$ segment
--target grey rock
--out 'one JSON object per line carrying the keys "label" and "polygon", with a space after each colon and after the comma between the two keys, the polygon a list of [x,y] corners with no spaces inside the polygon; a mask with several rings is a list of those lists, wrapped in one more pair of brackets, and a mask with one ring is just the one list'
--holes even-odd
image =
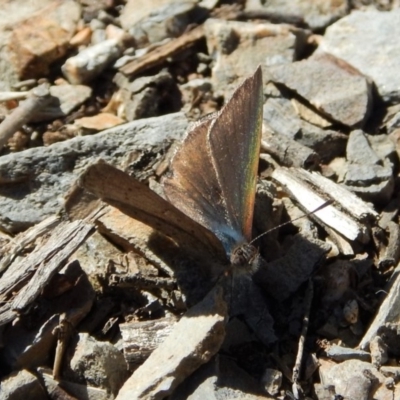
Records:
{"label": "grey rock", "polygon": [[347,126],[362,126],[365,122],[369,115],[372,103],[371,87],[367,79],[351,66],[333,56],[321,53],[302,61],[276,66],[270,68],[274,82],[282,84],[296,92],[311,104],[325,116]]}
{"label": "grey rock", "polygon": [[297,141],[303,145],[313,149],[319,156],[321,160],[326,163],[337,157],[339,157],[343,155],[345,151],[347,140],[347,135],[333,130],[326,130],[311,124],[306,121],[301,121],[301,134]]}
{"label": "grey rock", "polygon": [[335,361],[340,362],[347,360],[354,359],[362,361],[371,362],[371,356],[368,352],[360,350],[349,348],[344,347],[334,344],[325,351],[327,356]]}
{"label": "grey rock", "polygon": [[69,361],[69,367],[65,369],[64,377],[73,381],[80,382],[85,382],[93,386],[102,388],[116,395],[118,391],[128,376],[128,368],[123,355],[118,349],[108,342],[101,342],[96,340],[87,333],[79,333],[76,342],[70,347],[75,351]]}
{"label": "grey rock", "polygon": [[164,341],[134,373],[126,382],[118,394],[115,400],[125,400],[145,398],[150,399],[160,399],[168,395],[186,378],[202,365],[206,363],[219,349],[224,339],[225,333],[225,320],[227,316],[227,307],[220,288],[215,287],[202,301],[190,309],[173,328],[171,333]]}
{"label": "grey rock", "polygon": [[[127,10],[124,12],[124,16],[120,18],[123,22],[123,26],[131,35],[135,39],[136,43],[139,47],[143,47],[151,43],[156,43],[168,38],[172,38],[177,37],[184,32],[189,24],[199,22],[205,15],[202,9],[193,1],[182,1],[178,2],[172,1],[162,6],[160,1],[157,8],[151,6],[151,11],[146,7],[149,13],[142,16],[144,17],[132,24],[133,21],[125,17]],[[137,10],[139,5],[137,3],[135,9]]]}
{"label": "grey rock", "polygon": [[171,396],[170,400],[200,400],[204,399],[211,400],[234,399],[251,400],[271,399],[256,380],[246,372],[236,365],[234,361],[229,358],[218,355],[217,357],[202,367],[177,388]]}
{"label": "grey rock", "polygon": [[[296,113],[291,101],[284,97],[268,97],[264,105],[263,112],[263,119],[268,128],[274,132],[287,136],[303,145],[312,149],[319,155],[322,160],[326,162],[343,154],[347,140],[347,136],[338,132],[331,130],[326,130],[321,128],[301,119]],[[279,92],[274,94],[279,96]]]}
{"label": "grey rock", "polygon": [[67,141],[54,144],[48,147],[33,148],[25,151],[0,157],[0,225],[2,230],[15,233],[25,229],[39,222],[58,211],[63,203],[63,197],[83,170],[97,159],[101,158],[114,165],[120,165],[129,154],[134,151],[148,152],[156,147],[183,137],[188,124],[186,117],[181,112],[160,117],[142,120],[115,127],[93,136],[78,137]]}
{"label": "grey rock", "polygon": [[347,188],[366,201],[386,204],[390,199],[394,189],[394,181],[392,169],[388,167],[377,165],[353,164],[347,165],[347,170],[344,179],[344,183]]}
{"label": "grey rock", "polygon": [[289,100],[285,98],[277,98],[269,97],[263,107],[263,120],[273,132],[287,136],[292,139],[295,139],[300,136],[301,126],[301,122]]}
{"label": "grey rock", "polygon": [[398,66],[400,62],[400,49],[397,39],[400,35],[400,8],[387,12],[371,11],[355,11],[327,28],[319,47],[319,51],[329,53],[346,61],[366,76],[370,77],[374,82],[381,97],[387,102],[395,102],[400,100],[400,76],[398,72]]}
{"label": "grey rock", "polygon": [[153,76],[138,78],[131,82],[120,73],[115,80],[122,90],[122,97],[125,107],[125,113],[127,121],[143,118],[148,118],[164,114],[176,112],[180,110],[182,105],[180,100],[181,94],[175,81],[168,72],[163,71],[158,74]]}
{"label": "grey rock", "polygon": [[389,179],[391,180],[381,182],[376,184],[372,184],[367,187],[356,186],[348,185],[350,184],[345,185],[347,189],[353,192],[365,201],[374,203],[385,204],[391,199],[394,189],[394,179]]}
{"label": "grey rock", "polygon": [[81,85],[74,85],[64,84],[66,85],[52,86],[50,88],[50,93],[54,98],[53,102],[35,114],[31,121],[38,122],[67,116],[72,111],[85,102],[92,94],[92,90],[89,86]]}
{"label": "grey rock", "polygon": [[351,163],[371,165],[375,165],[380,163],[380,159],[371,147],[369,142],[366,136],[362,130],[356,130],[351,132],[348,139],[346,151],[346,155],[347,161]]}
{"label": "grey rock", "polygon": [[122,45],[120,40],[113,38],[101,42],[92,46],[87,47],[76,55],[67,59],[61,68],[64,75],[69,82],[73,84],[81,84],[91,81],[103,72],[110,64],[118,59],[122,53]]}
{"label": "grey rock", "polygon": [[154,0],[150,2],[147,0],[127,0],[126,4],[121,11],[120,20],[122,28],[127,31],[140,21],[145,18],[152,14],[155,14],[163,7],[173,3],[182,3],[182,0]]}
{"label": "grey rock", "polygon": [[347,185],[366,187],[370,185],[387,181],[392,179],[392,172],[391,168],[378,165],[354,164],[349,164],[348,167],[344,182]]}
{"label": "grey rock", "polygon": [[317,29],[321,29],[347,14],[348,10],[348,3],[343,0],[336,1],[334,2],[321,0],[317,1],[309,0],[271,0],[267,2],[260,0],[246,0],[246,10],[261,10],[276,14],[290,14],[302,17],[309,27],[314,30]]}
{"label": "grey rock", "polygon": [[[221,20],[209,18],[204,25],[209,54],[213,55],[215,65],[212,71],[212,77],[214,85],[214,90],[222,92],[226,95],[228,91],[232,92],[239,81],[253,73],[259,65],[268,66],[291,63],[303,49],[310,32],[292,27],[288,25],[277,25],[265,23],[256,24],[243,22]],[[264,81],[268,81],[269,74],[266,67],[263,71]]]}
{"label": "grey rock", "polygon": [[27,399],[47,400],[48,398],[47,394],[41,385],[41,384],[37,377],[30,372],[26,370],[21,370],[10,375],[4,378],[0,382],[0,386],[1,390],[0,395],[1,399],[8,400],[18,400],[26,398]]}

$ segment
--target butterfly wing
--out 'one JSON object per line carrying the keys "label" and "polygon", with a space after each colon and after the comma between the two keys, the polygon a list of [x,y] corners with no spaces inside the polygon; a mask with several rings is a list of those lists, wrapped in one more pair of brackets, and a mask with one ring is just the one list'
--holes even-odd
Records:
{"label": "butterfly wing", "polygon": [[226,205],[227,218],[234,232],[241,232],[247,241],[251,241],[252,225],[256,188],[256,181],[260,148],[262,126],[263,94],[262,74],[260,66],[252,77],[248,78],[237,89],[229,102],[223,109],[218,118],[214,120],[209,130],[208,138],[212,155],[212,160],[223,197],[229,200]]}
{"label": "butterfly wing", "polygon": [[261,136],[262,102],[263,104],[261,71],[259,68],[254,75],[246,80],[236,91],[232,98],[216,117],[197,125],[187,136],[171,163],[172,177],[164,179],[164,190],[169,201],[191,218],[213,232],[221,240],[228,255],[237,243],[250,239],[255,193],[255,186]]}
{"label": "butterfly wing", "polygon": [[79,185],[107,203],[117,208],[126,214],[181,242],[195,241],[194,245],[201,248],[218,258],[223,258],[225,253],[218,238],[210,231],[159,196],[144,184],[120,170],[100,160],[99,162],[88,167],[79,179]]}

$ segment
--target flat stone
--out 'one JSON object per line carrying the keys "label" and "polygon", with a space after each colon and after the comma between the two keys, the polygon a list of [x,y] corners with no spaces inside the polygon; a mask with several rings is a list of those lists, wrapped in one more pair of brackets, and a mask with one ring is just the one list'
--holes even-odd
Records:
{"label": "flat stone", "polygon": [[[92,88],[88,86],[84,85],[72,85],[66,83],[59,85],[54,85],[50,87],[50,94],[58,99],[60,103],[59,107],[62,113],[62,116],[65,116],[89,99],[92,94]],[[45,108],[43,112],[47,109]]]}
{"label": "flat stone", "polygon": [[183,138],[188,124],[186,117],[181,112],[160,117],[137,121],[119,126],[92,136],[77,137],[68,141],[56,143],[48,147],[32,148],[21,152],[0,157],[0,206],[2,211],[0,217],[0,225],[2,230],[15,233],[25,229],[56,213],[63,204],[63,197],[86,167],[99,158],[115,165],[120,165],[129,154],[134,151],[148,151],[173,140]]}
{"label": "flat stone", "polygon": [[346,61],[365,75],[373,80],[382,99],[387,102],[398,102],[400,98],[400,76],[398,72],[398,66],[400,62],[400,48],[396,40],[400,35],[400,9],[396,8],[389,12],[381,12],[373,10],[363,11],[355,11],[327,28],[319,47],[318,51],[329,53]]}
{"label": "flat stone", "polygon": [[37,377],[30,372],[26,370],[21,370],[10,375],[4,378],[0,381],[1,393],[1,398],[9,400],[19,400],[24,398],[29,399],[45,400],[48,399],[47,393],[46,393]]}
{"label": "flat stone", "polygon": [[380,159],[371,147],[369,142],[366,136],[363,131],[359,130],[355,130],[350,133],[347,144],[346,153],[347,162],[359,164],[375,165],[380,163]]}
{"label": "flat stone", "polygon": [[[304,48],[309,32],[286,25],[277,25],[265,23],[252,23],[222,20],[209,18],[204,25],[209,54],[212,54],[215,60],[215,65],[212,72],[212,77],[215,91],[219,91],[226,94],[228,85],[231,93],[239,81],[253,73],[259,65],[270,66],[290,63],[297,58],[297,54]],[[268,81],[268,71],[266,67],[263,72],[264,76],[264,81]]]}
{"label": "flat stone", "polygon": [[124,30],[128,30],[132,28],[136,23],[152,14],[156,14],[159,9],[172,3],[181,3],[183,0],[155,0],[150,2],[146,0],[128,0],[122,10],[120,17],[121,25]]}
{"label": "flat stone", "polygon": [[[274,82],[282,84],[296,92],[311,104],[325,116],[350,127],[363,125],[368,118],[372,104],[371,87],[367,79],[351,66],[333,56],[321,53],[302,61],[270,67]],[[311,75],[313,79],[309,79]]]}
{"label": "flat stone", "polygon": [[369,362],[371,361],[371,356],[368,352],[360,350],[349,348],[343,347],[335,344],[331,346],[325,351],[327,356],[335,361],[340,362],[351,359]]}
{"label": "flat stone", "polygon": [[69,361],[69,367],[64,370],[63,378],[78,382],[85,382],[93,386],[102,388],[116,395],[129,374],[127,365],[123,355],[117,348],[110,343],[98,341],[86,333],[79,333],[74,344],[69,347],[73,349],[73,354]]}
{"label": "flat stone", "polygon": [[40,12],[13,26],[13,32],[10,38],[9,47],[9,58],[20,79],[38,78],[49,74],[49,67],[51,63],[63,57],[67,52],[70,40],[75,33],[77,24],[80,18],[81,10],[80,6],[74,1],[68,0],[61,2],[53,2],[47,7],[43,8]]}
{"label": "flat stone", "polygon": [[394,181],[392,168],[384,166],[378,165],[354,164],[349,164],[344,178],[344,183],[346,187],[364,200],[370,202],[376,202],[386,204],[391,198],[394,188]]}
{"label": "flat stone", "polygon": [[190,309],[173,328],[171,333],[168,337],[133,374],[126,382],[118,394],[115,400],[146,399],[161,399],[167,396],[186,378],[203,364],[210,360],[213,355],[217,353],[225,337],[225,319],[227,315],[227,305],[223,299],[222,290],[216,287],[199,303]]}
{"label": "flat stone", "polygon": [[[156,2],[134,2],[134,5],[125,8],[122,19],[122,25],[130,34],[134,38],[136,43],[139,47],[143,47],[149,44],[159,42],[167,38],[174,38],[180,36],[186,29],[189,24],[201,22],[201,19],[205,17],[204,11],[193,1],[170,1],[166,3],[165,1],[160,1]],[[142,15],[142,19],[133,18],[126,15],[134,8],[133,14],[137,16],[137,10],[142,9],[138,3],[145,4],[143,10],[138,13]]]}
{"label": "flat stone", "polygon": [[268,2],[260,0],[246,0],[246,11],[260,10],[274,14],[279,14],[284,16],[288,14],[303,18],[306,24],[313,30],[321,29],[324,28],[336,20],[346,15],[348,11],[348,6],[346,1],[342,0],[337,1],[311,0],[269,0]]}
{"label": "flat stone", "polygon": [[354,164],[350,164],[347,168],[347,172],[345,176],[344,183],[347,185],[352,186],[367,187],[373,184],[381,183],[382,182],[386,182],[392,179],[392,172],[391,168],[378,165]]}

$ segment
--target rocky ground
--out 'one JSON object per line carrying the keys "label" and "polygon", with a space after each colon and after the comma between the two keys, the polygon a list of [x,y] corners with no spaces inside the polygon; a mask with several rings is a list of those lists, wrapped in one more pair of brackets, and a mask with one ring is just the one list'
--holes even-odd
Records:
{"label": "rocky ground", "polygon": [[[400,84],[400,1],[249,0],[245,1],[115,0],[46,1],[3,0],[0,13],[0,283],[0,399],[257,399],[400,399],[400,329],[399,224]],[[256,243],[265,262],[251,274],[220,273],[229,267],[215,258],[201,239],[206,236],[152,191],[164,197],[163,179],[171,174],[170,161],[194,121],[222,108],[243,80],[252,75],[258,66],[262,69],[264,102],[259,174],[253,224],[254,236],[272,230]],[[173,217],[193,230],[192,237],[178,234]],[[183,156],[194,163],[205,149],[198,147],[198,153]],[[249,116],[239,107],[238,120],[248,120]],[[313,214],[309,213],[328,200],[326,207]],[[99,159],[121,170],[105,167]],[[206,167],[196,164],[200,176]],[[123,197],[132,189],[134,199]],[[241,174],[240,163],[232,171]]]}

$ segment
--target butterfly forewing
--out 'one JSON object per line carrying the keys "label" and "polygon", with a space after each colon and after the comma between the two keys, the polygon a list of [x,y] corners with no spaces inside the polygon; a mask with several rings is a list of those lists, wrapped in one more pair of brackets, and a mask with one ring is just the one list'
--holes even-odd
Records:
{"label": "butterfly forewing", "polygon": [[243,82],[235,92],[230,100],[221,111],[219,117],[214,120],[210,127],[208,137],[213,163],[223,198],[228,199],[226,207],[227,220],[233,232],[242,234],[246,241],[251,241],[251,235],[256,186],[256,181],[261,137],[263,100],[262,79],[261,68],[258,68],[254,75]]}
{"label": "butterfly forewing", "polygon": [[259,68],[253,76],[245,80],[233,95],[231,99],[216,117],[197,125],[188,135],[172,162],[172,176],[164,181],[164,188],[169,201],[186,214],[213,232],[222,242],[228,255],[239,242],[250,240],[255,194],[255,187],[261,135],[262,106],[263,102],[261,69]]}

